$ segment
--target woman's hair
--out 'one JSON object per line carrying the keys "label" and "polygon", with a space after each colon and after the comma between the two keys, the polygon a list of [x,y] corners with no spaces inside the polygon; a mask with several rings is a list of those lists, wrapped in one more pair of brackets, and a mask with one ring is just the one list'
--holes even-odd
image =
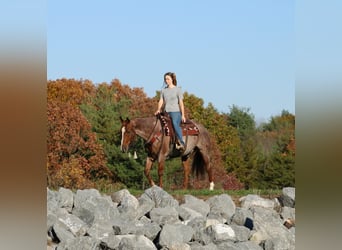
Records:
{"label": "woman's hair", "polygon": [[171,77],[172,80],[174,85],[177,86],[177,83],[176,74],[172,72],[168,72],[164,74],[164,81],[165,83],[165,78],[167,75]]}

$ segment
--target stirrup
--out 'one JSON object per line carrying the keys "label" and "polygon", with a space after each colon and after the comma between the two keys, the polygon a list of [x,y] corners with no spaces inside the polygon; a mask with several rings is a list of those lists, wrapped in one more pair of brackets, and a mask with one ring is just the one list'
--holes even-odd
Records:
{"label": "stirrup", "polygon": [[178,142],[178,144],[177,142],[175,146],[177,150],[181,151],[185,151],[185,146]]}

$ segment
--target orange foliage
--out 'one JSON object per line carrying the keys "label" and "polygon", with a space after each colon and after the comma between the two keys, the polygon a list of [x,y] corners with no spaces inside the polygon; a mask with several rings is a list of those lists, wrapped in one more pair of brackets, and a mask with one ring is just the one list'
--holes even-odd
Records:
{"label": "orange foliage", "polygon": [[129,113],[128,115],[132,117],[141,116],[149,116],[153,115],[157,107],[157,102],[158,102],[157,98],[148,98],[143,89],[144,88],[131,88],[127,85],[122,85],[120,81],[118,79],[114,79],[111,83],[111,86],[115,88],[116,92],[115,97],[118,102],[122,99],[125,98],[129,99],[131,102]]}
{"label": "orange foliage", "polygon": [[96,134],[91,131],[91,126],[82,114],[78,107],[73,106],[72,104],[59,101],[54,101],[50,100],[47,105],[48,132],[47,139],[47,164],[48,186],[55,188],[62,186],[68,188],[88,188],[93,187],[92,181],[97,178],[111,178],[112,174],[106,165],[106,160],[101,145],[96,142]]}
{"label": "orange foliage", "polygon": [[92,82],[88,80],[78,80],[62,78],[63,79],[58,79],[54,81],[48,81],[47,88],[47,102],[51,101],[56,100],[56,101],[68,103],[74,106],[78,106],[82,103],[86,103],[90,101],[93,96],[94,96],[96,89]]}

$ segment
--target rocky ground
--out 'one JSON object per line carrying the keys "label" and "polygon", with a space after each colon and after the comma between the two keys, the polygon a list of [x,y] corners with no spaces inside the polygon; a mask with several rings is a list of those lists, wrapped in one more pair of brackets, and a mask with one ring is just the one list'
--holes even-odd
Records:
{"label": "rocky ground", "polygon": [[241,197],[232,197],[227,194],[222,194],[203,198],[190,195],[178,196],[172,196],[159,187],[155,186],[148,189],[138,197],[133,196],[128,190],[124,189],[109,195],[103,195],[94,189],[72,191],[61,187],[58,191],[47,190],[47,227],[48,249],[160,249],[164,250],[169,249],[179,250],[188,249],[244,249],[248,250],[259,249],[295,249],[295,189],[290,187],[284,188],[280,197],[262,197],[258,195],[249,195]]}

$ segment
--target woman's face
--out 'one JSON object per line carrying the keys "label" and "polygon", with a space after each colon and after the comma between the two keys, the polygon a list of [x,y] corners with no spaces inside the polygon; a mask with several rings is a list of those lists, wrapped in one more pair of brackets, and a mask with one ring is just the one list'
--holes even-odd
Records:
{"label": "woman's face", "polygon": [[164,79],[164,80],[168,86],[173,83],[173,81],[171,77],[172,76],[166,75]]}

